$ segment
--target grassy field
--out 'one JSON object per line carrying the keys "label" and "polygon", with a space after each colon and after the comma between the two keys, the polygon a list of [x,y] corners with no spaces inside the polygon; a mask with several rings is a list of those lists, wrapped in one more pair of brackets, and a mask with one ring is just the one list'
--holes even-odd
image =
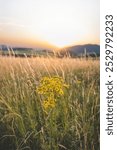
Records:
{"label": "grassy field", "polygon": [[4,57],[0,57],[0,150],[99,150],[100,122],[99,113],[100,107],[100,103],[99,96],[100,98],[99,87],[100,89],[99,80],[99,60],[88,60],[82,59],[64,58],[60,59],[55,57],[51,58],[52,57],[44,58],[43,57],[37,58],[22,58]]}

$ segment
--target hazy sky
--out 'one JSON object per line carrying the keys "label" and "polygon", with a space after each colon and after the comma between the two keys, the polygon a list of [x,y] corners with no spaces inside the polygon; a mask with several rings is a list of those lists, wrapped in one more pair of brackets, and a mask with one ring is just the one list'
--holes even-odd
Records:
{"label": "hazy sky", "polygon": [[61,47],[64,46],[78,44],[91,43],[95,43],[99,44],[99,0],[0,0],[0,43],[13,44],[11,45],[36,46],[41,46],[43,47],[46,42],[47,47],[50,44]]}

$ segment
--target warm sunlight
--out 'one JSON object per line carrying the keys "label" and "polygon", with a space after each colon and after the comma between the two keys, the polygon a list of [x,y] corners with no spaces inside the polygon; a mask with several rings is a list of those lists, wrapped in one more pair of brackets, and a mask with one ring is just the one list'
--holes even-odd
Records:
{"label": "warm sunlight", "polygon": [[[60,47],[75,44],[94,43],[99,44],[99,1],[97,0],[62,0],[22,0],[18,1],[16,0],[12,0],[8,1],[4,0],[5,1],[0,1],[2,8],[1,6],[0,13],[0,32],[2,36],[0,38],[0,43],[6,43],[3,41],[8,41],[6,42],[10,44],[10,43],[15,44],[15,45],[24,43],[29,39],[36,40],[38,44],[35,45],[38,46],[42,42],[50,43],[50,45],[54,45]],[[29,40],[29,44],[31,44],[30,41],[32,40]],[[11,40],[12,38],[12,42],[10,42]]]}

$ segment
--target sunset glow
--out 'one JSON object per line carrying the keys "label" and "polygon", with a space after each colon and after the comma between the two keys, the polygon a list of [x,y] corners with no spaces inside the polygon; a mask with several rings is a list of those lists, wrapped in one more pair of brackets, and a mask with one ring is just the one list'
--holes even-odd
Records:
{"label": "sunset glow", "polygon": [[39,47],[51,47],[52,45],[57,47],[61,47],[69,45],[80,44],[92,43],[99,44],[99,0],[9,0],[11,1],[5,0],[0,0],[0,44],[6,44],[26,46]]}

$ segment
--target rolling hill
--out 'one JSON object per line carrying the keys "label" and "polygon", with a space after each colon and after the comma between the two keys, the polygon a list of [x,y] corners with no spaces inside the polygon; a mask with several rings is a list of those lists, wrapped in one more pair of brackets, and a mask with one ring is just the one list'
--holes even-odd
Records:
{"label": "rolling hill", "polygon": [[61,48],[61,53],[63,54],[67,52],[68,53],[73,56],[80,56],[85,54],[86,56],[86,54],[89,55],[94,55],[99,56],[100,54],[100,45],[92,44],[87,44],[83,45],[77,45],[63,48],[62,50]]}

